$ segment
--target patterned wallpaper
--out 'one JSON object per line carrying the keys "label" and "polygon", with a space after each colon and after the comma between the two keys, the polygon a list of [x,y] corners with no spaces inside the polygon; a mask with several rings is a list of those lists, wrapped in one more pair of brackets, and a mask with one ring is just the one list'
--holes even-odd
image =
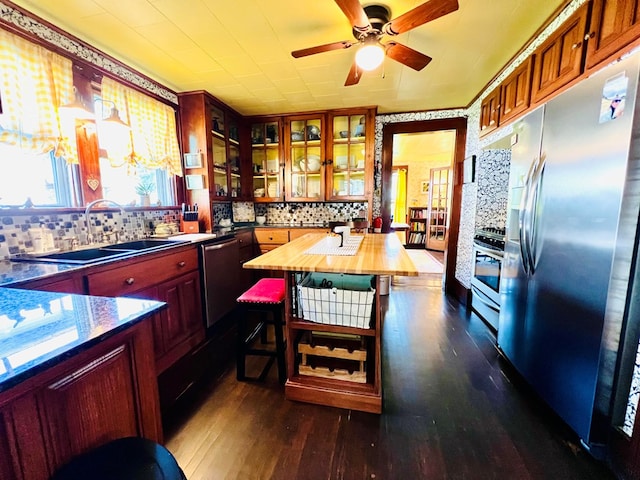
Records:
{"label": "patterned wallpaper", "polygon": [[476,161],[477,199],[475,219],[475,228],[494,227],[504,228],[506,223],[508,186],[511,155],[511,151],[503,149],[497,150],[483,150]]}

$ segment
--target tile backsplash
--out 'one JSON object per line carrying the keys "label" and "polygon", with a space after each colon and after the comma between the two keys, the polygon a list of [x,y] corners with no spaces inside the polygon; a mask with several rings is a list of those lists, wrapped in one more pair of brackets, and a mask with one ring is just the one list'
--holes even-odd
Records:
{"label": "tile backsplash", "polygon": [[[53,234],[55,249],[66,250],[70,249],[71,243],[75,238],[81,244],[87,244],[87,226],[84,213],[57,213],[37,215],[0,215],[0,259],[6,260],[12,255],[34,251],[28,229],[42,227]],[[153,211],[131,211],[124,214],[118,211],[95,211],[90,213],[91,232],[94,236],[116,232],[120,241],[140,239],[152,234],[154,226],[159,223],[179,223],[179,210],[155,210]],[[114,236],[111,243],[115,242]]]}
{"label": "tile backsplash", "polygon": [[[256,215],[266,215],[268,224],[318,225],[333,221],[343,221],[362,216],[367,217],[367,202],[331,203],[266,203],[240,202],[234,204],[223,202],[213,204],[214,225],[219,225],[220,219],[233,217],[234,222],[254,221]],[[0,260],[7,260],[13,255],[34,251],[29,229],[43,227],[54,236],[55,249],[69,250],[74,239],[84,246],[87,242],[87,227],[84,213],[73,212],[61,213],[22,215],[0,215]],[[123,214],[117,210],[107,211],[95,211],[90,213],[91,232],[94,236],[107,235],[117,232],[119,241],[134,240],[144,238],[153,233],[155,225],[159,223],[179,223],[179,210],[128,211]],[[109,243],[114,243],[116,238],[112,235]]]}

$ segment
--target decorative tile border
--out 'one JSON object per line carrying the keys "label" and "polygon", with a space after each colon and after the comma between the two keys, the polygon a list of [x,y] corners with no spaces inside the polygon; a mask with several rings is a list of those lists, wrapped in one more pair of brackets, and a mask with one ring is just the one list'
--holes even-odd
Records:
{"label": "decorative tile border", "polygon": [[62,49],[71,55],[103,69],[124,80],[172,103],[178,106],[178,98],[175,93],[161,86],[142,76],[133,70],[121,64],[114,61],[98,50],[80,42],[74,37],[60,30],[54,29],[40,22],[38,18],[26,14],[0,1],[0,21],[10,24],[26,33],[36,36],[45,42]]}

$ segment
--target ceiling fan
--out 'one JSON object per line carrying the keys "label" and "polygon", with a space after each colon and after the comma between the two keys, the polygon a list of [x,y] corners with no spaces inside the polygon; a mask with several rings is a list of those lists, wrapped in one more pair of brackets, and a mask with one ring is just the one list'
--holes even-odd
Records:
{"label": "ceiling fan", "polygon": [[380,41],[385,35],[392,36],[398,35],[457,10],[459,8],[457,0],[431,0],[389,21],[390,12],[387,7],[380,5],[375,5],[362,6],[358,0],[334,0],[347,17],[353,28],[352,33],[357,41],[341,41],[294,51],[291,56],[298,58],[324,52],[349,48],[355,45],[361,45],[357,53],[346,80],[345,86],[355,85],[359,82],[361,75],[361,70],[372,70],[381,64],[385,55],[417,71],[423,69],[432,59],[428,56],[394,41],[384,44]]}

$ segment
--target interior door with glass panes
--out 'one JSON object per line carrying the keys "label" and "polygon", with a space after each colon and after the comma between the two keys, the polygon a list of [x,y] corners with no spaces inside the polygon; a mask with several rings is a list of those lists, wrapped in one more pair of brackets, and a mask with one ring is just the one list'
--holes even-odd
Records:
{"label": "interior door with glass panes", "polygon": [[428,235],[426,244],[426,248],[441,251],[445,251],[448,234],[449,220],[449,208],[451,192],[451,169],[447,167],[430,169],[429,213],[429,218]]}
{"label": "interior door with glass panes", "polygon": [[365,193],[366,143],[365,115],[361,114],[334,116],[332,120],[332,147],[330,167],[328,176],[327,197],[331,199],[338,199],[358,197],[364,197]]}
{"label": "interior door with glass panes", "polygon": [[324,149],[322,141],[323,123],[323,117],[297,117],[287,121],[287,130],[289,150],[285,198],[290,201],[323,201],[325,196],[324,173]]}
{"label": "interior door with glass panes", "polygon": [[262,123],[254,123],[251,127],[252,143],[253,195],[256,202],[282,200],[283,193],[281,152],[280,145],[280,124],[276,121],[271,121]]}

